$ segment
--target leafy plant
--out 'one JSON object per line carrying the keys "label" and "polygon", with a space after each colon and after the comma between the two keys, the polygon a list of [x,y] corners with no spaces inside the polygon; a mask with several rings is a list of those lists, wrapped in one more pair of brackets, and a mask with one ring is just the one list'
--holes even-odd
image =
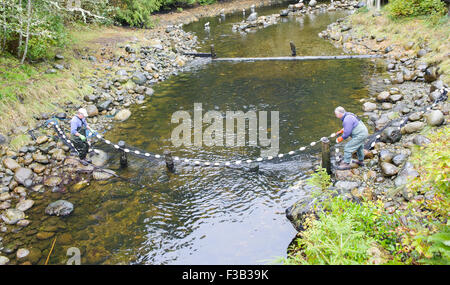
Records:
{"label": "leafy plant", "polygon": [[319,193],[312,193],[315,195],[320,195],[324,194],[327,189],[331,186],[331,178],[328,174],[325,168],[318,168],[316,172],[311,175],[311,177],[305,182],[309,185],[317,187],[320,190]]}
{"label": "leafy plant", "polygon": [[409,1],[401,0],[391,0],[386,7],[392,17],[405,17],[427,15],[437,15],[441,16],[445,15],[447,11],[446,6],[444,2],[440,0],[407,0]]}
{"label": "leafy plant", "polygon": [[450,265],[450,228],[448,222],[443,230],[426,238],[426,242],[431,245],[428,247],[426,252],[424,252],[425,258],[418,261],[425,264],[438,265]]}

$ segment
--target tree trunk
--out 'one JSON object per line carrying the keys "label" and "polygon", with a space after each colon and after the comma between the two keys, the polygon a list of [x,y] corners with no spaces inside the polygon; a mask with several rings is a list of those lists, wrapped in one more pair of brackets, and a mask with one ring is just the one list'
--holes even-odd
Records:
{"label": "tree trunk", "polygon": [[21,62],[21,64],[23,64],[25,60],[27,54],[28,48],[28,44],[29,40],[30,32],[31,14],[31,0],[28,0],[27,7],[27,26],[26,35],[25,48]]}
{"label": "tree trunk", "polygon": [[2,0],[3,12],[3,23],[4,27],[3,32],[2,51],[5,50],[6,46],[6,36],[7,32],[6,21],[6,8],[5,1],[7,0]]}
{"label": "tree trunk", "polygon": [[23,25],[22,20],[23,19],[22,14],[22,0],[19,0],[19,4],[18,9],[19,9],[18,13],[19,21],[19,41],[17,51],[17,56],[19,59],[20,55],[20,49],[22,45],[22,40],[23,36],[22,29]]}

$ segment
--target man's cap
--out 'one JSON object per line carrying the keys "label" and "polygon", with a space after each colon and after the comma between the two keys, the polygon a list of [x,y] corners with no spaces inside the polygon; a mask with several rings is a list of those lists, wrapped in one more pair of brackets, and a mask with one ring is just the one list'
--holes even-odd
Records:
{"label": "man's cap", "polygon": [[88,114],[86,110],[87,109],[81,108],[78,110],[78,113],[82,114],[84,117],[88,117]]}

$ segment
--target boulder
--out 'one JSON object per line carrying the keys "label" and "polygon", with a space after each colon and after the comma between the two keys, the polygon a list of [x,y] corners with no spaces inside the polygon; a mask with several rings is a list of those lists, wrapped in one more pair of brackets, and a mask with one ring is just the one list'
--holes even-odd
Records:
{"label": "boulder", "polygon": [[20,248],[16,253],[17,260],[18,259],[22,259],[28,256],[30,252],[28,249],[24,248]]}
{"label": "boulder", "polygon": [[389,99],[391,101],[389,102],[396,103],[398,101],[402,100],[403,96],[404,95],[398,94],[394,95],[391,95]]}
{"label": "boulder", "polygon": [[389,110],[393,108],[393,104],[388,102],[383,102],[381,106],[383,110]]}
{"label": "boulder", "polygon": [[4,211],[1,217],[4,222],[11,225],[15,224],[19,221],[25,218],[25,214],[23,211],[16,209],[12,208]]}
{"label": "boulder", "polygon": [[418,135],[413,138],[413,143],[419,146],[425,146],[431,142],[428,138],[422,135]]}
{"label": "boulder", "polygon": [[90,155],[90,159],[92,160],[92,164],[93,164],[98,167],[101,167],[105,165],[107,161],[108,157],[107,153],[101,150],[96,149],[94,153]]}
{"label": "boulder", "polygon": [[140,85],[142,85],[146,83],[147,79],[147,77],[141,72],[135,72],[132,77],[132,81],[137,84]]}
{"label": "boulder", "polygon": [[437,126],[441,125],[444,121],[445,118],[444,117],[443,113],[439,110],[432,110],[432,111],[426,114],[425,116],[428,124],[432,126]]}
{"label": "boulder", "polygon": [[98,108],[94,105],[88,105],[87,107],[86,105],[86,110],[89,117],[93,117],[98,115],[99,113]]}
{"label": "boulder", "polygon": [[315,0],[311,0],[308,4],[308,6],[313,7],[317,5],[317,1]]}
{"label": "boulder", "polygon": [[416,74],[412,71],[409,71],[411,70],[405,68],[405,69],[402,70],[404,80],[406,81],[410,81],[414,79],[415,75]]}
{"label": "boulder", "polygon": [[393,176],[397,174],[399,170],[396,166],[390,163],[386,162],[382,162],[381,164],[381,168],[383,173],[383,175],[388,177]]}
{"label": "boulder", "polygon": [[395,155],[392,159],[392,163],[396,166],[398,167],[399,166],[407,160],[408,156],[404,154],[399,154]]}
{"label": "boulder", "polygon": [[424,49],[420,49],[417,53],[417,57],[420,58],[426,55],[427,53],[428,52]]}
{"label": "boulder", "polygon": [[32,156],[33,160],[41,164],[48,164],[49,162],[49,161],[46,155],[44,155],[38,152],[39,153],[34,153]]}
{"label": "boulder", "polygon": [[375,103],[367,102],[363,104],[363,111],[368,112],[369,112],[373,111],[377,109],[377,105]]}
{"label": "boulder", "polygon": [[28,200],[23,200],[18,203],[17,202],[16,209],[17,209],[24,212],[25,211],[29,209],[34,205],[34,201],[30,199],[26,199]]}
{"label": "boulder", "polygon": [[26,184],[25,182],[33,177],[33,171],[27,168],[19,167],[15,172],[14,179],[19,183],[26,186]]}
{"label": "boulder", "polygon": [[49,215],[63,216],[67,216],[68,215],[72,212],[74,208],[73,204],[67,201],[63,200],[60,200],[53,202],[48,205],[45,210],[45,213]]}
{"label": "boulder", "polygon": [[337,182],[336,182],[335,186],[340,193],[343,193],[350,192],[354,189],[360,186],[358,182],[350,181],[339,181]]}
{"label": "boulder", "polygon": [[116,71],[115,75],[120,76],[128,76],[128,72],[125,70],[121,69],[117,71]]}
{"label": "boulder", "polygon": [[422,118],[422,114],[420,112],[416,112],[411,114],[410,114],[408,118],[409,121],[417,121],[421,119]]}
{"label": "boulder", "polygon": [[305,197],[297,201],[293,205],[286,209],[285,213],[287,218],[291,223],[297,231],[302,231],[305,229],[304,226],[306,219],[309,215],[315,215],[314,207],[316,200],[309,197]]}
{"label": "boulder", "polygon": [[108,109],[112,102],[111,100],[107,100],[103,101],[97,105],[98,111],[108,110]]}
{"label": "boulder", "polygon": [[390,163],[392,160],[395,154],[388,150],[381,150],[379,153],[379,161],[382,162],[386,162]]}
{"label": "boulder", "polygon": [[439,75],[438,70],[438,68],[431,66],[426,69],[424,74],[424,78],[426,82],[430,83],[438,79]]}
{"label": "boulder", "polygon": [[416,122],[412,122],[405,125],[402,129],[402,133],[406,133],[408,134],[420,131],[421,130],[425,127],[425,124],[422,122],[418,121]]}
{"label": "boulder", "polygon": [[6,158],[3,160],[3,164],[6,168],[11,170],[14,171],[21,167],[16,161],[10,158]]}
{"label": "boulder", "polygon": [[377,97],[377,101],[381,102],[385,102],[388,101],[391,94],[387,91],[382,91],[384,92],[379,93]]}
{"label": "boulder", "polygon": [[429,94],[429,99],[433,102],[434,102],[440,98],[442,94],[440,90],[435,90]]}
{"label": "boulder", "polygon": [[36,144],[39,145],[40,145],[47,142],[48,141],[48,137],[46,136],[39,136],[36,140]]}
{"label": "boulder", "polygon": [[402,136],[401,131],[396,127],[388,127],[382,131],[380,138],[380,142],[381,141],[385,143],[394,143],[400,141],[400,140]]}
{"label": "boulder", "polygon": [[400,84],[404,82],[404,81],[403,73],[402,72],[398,72],[395,76],[391,76],[391,80],[392,84]]}
{"label": "boulder", "polygon": [[6,144],[8,142],[8,138],[4,135],[0,133],[0,145]]}
{"label": "boulder", "polygon": [[415,170],[413,166],[410,162],[406,162],[404,166],[400,172],[398,174],[395,180],[394,179],[394,183],[396,187],[400,187],[405,185],[413,179],[419,176],[419,173]]}
{"label": "boulder", "polygon": [[62,178],[58,176],[53,176],[55,177],[50,177],[45,179],[44,181],[44,185],[49,187],[53,187],[58,186],[62,183]]}
{"label": "boulder", "polygon": [[4,256],[0,256],[0,265],[4,265],[8,264],[9,260],[10,259]]}
{"label": "boulder", "polygon": [[114,119],[118,121],[124,121],[128,119],[131,115],[131,111],[127,109],[125,109],[120,111],[115,115]]}
{"label": "boulder", "polygon": [[444,84],[442,80],[439,80],[432,82],[430,88],[430,93],[435,91],[436,90],[440,90],[444,89]]}

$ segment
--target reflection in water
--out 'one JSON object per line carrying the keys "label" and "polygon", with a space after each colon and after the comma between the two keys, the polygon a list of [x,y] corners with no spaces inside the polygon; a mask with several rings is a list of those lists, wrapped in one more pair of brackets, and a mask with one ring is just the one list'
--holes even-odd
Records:
{"label": "reflection in water", "polygon": [[[118,155],[111,152],[110,167],[131,181],[118,180],[106,183],[94,183],[87,188],[78,192],[73,190],[66,194],[46,193],[31,211],[31,215],[40,215],[49,200],[63,198],[74,203],[75,211],[68,218],[44,217],[43,226],[33,231],[59,231],[58,239],[65,233],[66,241],[59,241],[52,256],[52,263],[65,263],[67,247],[76,246],[82,250],[82,263],[197,264],[252,264],[283,255],[295,232],[284,215],[284,209],[292,204],[302,194],[287,188],[310,169],[315,161],[313,157],[306,155],[278,163],[264,163],[257,172],[248,169],[179,167],[176,174],[167,173],[164,165],[130,157],[128,169],[118,170]],[[170,142],[171,132],[176,125],[170,123],[171,114],[184,109],[192,114],[194,103],[203,103],[203,110],[234,111],[280,111],[280,152],[285,153],[337,130],[340,126],[333,113],[335,106],[342,105],[354,113],[359,111],[358,99],[368,96],[368,77],[378,71],[372,62],[365,60],[325,61],[234,63],[214,63],[201,66],[189,72],[183,73],[155,86],[155,94],[142,106],[133,107],[131,118],[107,134],[107,138],[113,141],[126,138],[127,143],[154,153],[161,153],[168,148],[175,155],[208,159],[256,158],[260,151],[258,147],[186,147],[174,148]],[[288,19],[284,22],[246,35],[231,32],[232,23],[242,20],[242,11],[219,22],[220,17],[203,19],[186,27],[190,31],[194,31],[203,42],[201,51],[206,51],[213,42],[219,57],[290,55],[289,41],[296,43],[298,55],[335,55],[342,53],[316,34],[345,13],[324,13]],[[34,241],[33,232],[23,241],[41,249],[43,257],[47,255],[50,241]],[[262,15],[278,12],[278,8],[263,8]],[[204,24],[210,21],[210,31],[205,31]]]}

